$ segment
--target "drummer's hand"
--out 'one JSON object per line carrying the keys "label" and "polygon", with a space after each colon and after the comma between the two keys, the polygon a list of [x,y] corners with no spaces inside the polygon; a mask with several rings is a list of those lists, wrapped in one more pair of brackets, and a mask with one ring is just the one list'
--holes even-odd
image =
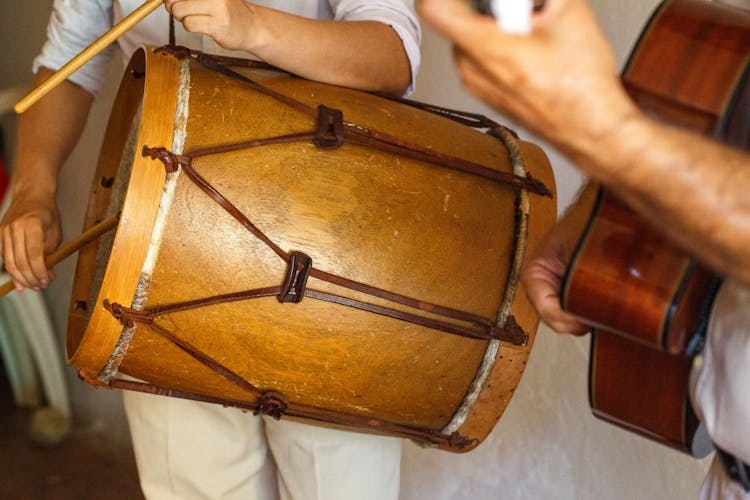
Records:
{"label": "drummer's hand", "polygon": [[243,0],[165,0],[165,7],[188,31],[208,35],[222,47],[231,50],[246,50],[251,51],[257,44],[258,35],[261,31],[258,25],[258,7]]}
{"label": "drummer's hand", "polygon": [[561,293],[562,283],[570,256],[562,231],[558,225],[549,232],[538,246],[531,258],[525,265],[521,275],[521,280],[525,287],[526,293],[530,301],[542,320],[557,333],[570,333],[574,335],[585,335],[591,328],[581,323],[573,316],[563,310],[561,306]]}
{"label": "drummer's hand", "polygon": [[61,240],[61,229],[60,214],[53,198],[45,197],[23,196],[15,194],[13,200],[8,210],[0,223],[0,232],[2,236],[0,246],[6,270],[11,276],[17,290],[46,288],[55,278],[55,273],[45,266],[45,256],[57,248]]}

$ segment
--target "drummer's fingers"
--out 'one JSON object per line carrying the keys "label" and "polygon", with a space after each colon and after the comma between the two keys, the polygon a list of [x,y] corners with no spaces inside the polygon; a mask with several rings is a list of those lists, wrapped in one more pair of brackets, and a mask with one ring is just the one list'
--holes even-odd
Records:
{"label": "drummer's fingers", "polygon": [[189,16],[209,16],[214,15],[219,12],[220,2],[212,2],[212,0],[172,0],[168,6],[167,9],[174,17],[177,21],[182,22]]}
{"label": "drummer's fingers", "polygon": [[15,285],[16,289],[20,291],[27,287],[28,284],[25,278],[19,270],[16,261],[15,247],[14,243],[12,229],[10,225],[5,225],[2,230],[3,248],[3,254],[5,270],[9,273]]}
{"label": "drummer's fingers", "polygon": [[175,2],[180,0],[178,0],[164,0],[164,6],[168,13],[169,11],[170,15],[172,12],[172,8]]}
{"label": "drummer's fingers", "polygon": [[4,236],[6,246],[12,250],[10,263],[6,262],[6,266],[16,282],[24,287],[37,289],[48,284],[48,275],[44,260],[44,241],[45,235],[40,223],[26,220],[16,220],[8,226],[7,237]]}
{"label": "drummer's fingers", "polygon": [[29,266],[29,273],[33,278],[32,284],[38,287],[46,287],[49,283],[49,279],[48,270],[45,262],[46,248],[45,233],[40,226],[34,226],[28,229],[25,240],[26,245],[25,248]]}
{"label": "drummer's fingers", "polygon": [[186,15],[192,4],[191,0],[165,0],[164,3],[166,10],[179,21]]}
{"label": "drummer's fingers", "polygon": [[17,273],[23,278],[22,282],[26,288],[38,289],[39,283],[32,270],[27,249],[28,242],[27,239],[28,235],[25,229],[20,222],[15,222],[11,224],[14,256]]}

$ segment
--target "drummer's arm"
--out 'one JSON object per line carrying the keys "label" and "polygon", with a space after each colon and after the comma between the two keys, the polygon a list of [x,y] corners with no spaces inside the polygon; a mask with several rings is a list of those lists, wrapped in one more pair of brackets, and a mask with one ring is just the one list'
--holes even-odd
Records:
{"label": "drummer's arm", "polygon": [[[59,171],[81,135],[93,98],[92,94],[75,84],[65,81],[21,115],[19,122],[17,159],[12,188],[12,202],[0,224],[2,254],[7,272],[11,274],[17,289],[46,287],[54,277],[53,273],[45,268],[44,257],[58,246],[61,239],[60,220],[56,200]],[[40,84],[53,73],[49,69],[41,67],[36,76],[35,85]]]}
{"label": "drummer's arm", "polygon": [[313,20],[265,8],[261,15],[264,19],[264,27],[249,42],[249,51],[271,64],[278,65],[291,72],[300,76],[322,82],[370,91],[380,91],[399,96],[405,92],[411,80],[410,64],[401,39],[391,27],[380,22],[370,21],[327,21]]}
{"label": "drummer's arm", "polygon": [[331,84],[371,91],[378,91],[399,95],[405,92],[411,81],[411,67],[403,42],[395,30],[385,23],[373,21],[326,21],[310,19],[246,2],[225,1],[208,4],[213,10],[205,11],[207,3],[199,2],[168,0],[164,3],[188,31],[209,35],[224,48],[247,51],[267,62],[305,78]]}

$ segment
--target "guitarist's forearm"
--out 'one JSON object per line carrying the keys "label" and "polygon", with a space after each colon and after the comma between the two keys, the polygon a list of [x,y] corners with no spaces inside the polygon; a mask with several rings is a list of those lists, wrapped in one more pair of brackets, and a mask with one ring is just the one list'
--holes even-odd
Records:
{"label": "guitarist's forearm", "polygon": [[567,144],[579,166],[595,181],[613,189],[627,204],[679,245],[717,271],[722,274],[734,277],[750,285],[750,159],[747,154],[694,133],[684,131],[658,123],[640,114],[634,114],[602,142],[578,146],[573,139]]}

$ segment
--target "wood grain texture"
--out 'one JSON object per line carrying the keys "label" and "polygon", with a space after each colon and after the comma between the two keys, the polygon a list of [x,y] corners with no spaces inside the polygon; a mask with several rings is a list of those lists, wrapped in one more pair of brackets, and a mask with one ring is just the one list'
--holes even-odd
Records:
{"label": "wood grain texture", "polygon": [[[649,222],[633,213],[610,192],[603,191],[571,264],[564,286],[564,308],[598,329],[592,344],[590,387],[591,402],[595,415],[690,454],[697,423],[688,400],[690,360],[685,354],[688,343],[702,324],[701,318],[713,295],[712,274],[655,230]],[[671,0],[661,3],[644,30],[622,75],[624,86],[641,109],[658,120],[746,148],[750,134],[747,109],[750,98],[747,82],[750,47],[750,16],[744,11],[701,0]],[[663,179],[665,190],[670,179]]]}
{"label": "wood grain texture", "polygon": [[[508,186],[427,163],[347,143],[335,150],[321,150],[307,142],[265,146],[197,158],[192,166],[285,251],[300,250],[311,256],[316,268],[407,296],[476,314],[494,320],[504,293],[515,244],[516,192]],[[297,304],[280,304],[274,297],[231,303],[156,317],[156,323],[213,358],[263,391],[277,391],[296,403],[440,431],[461,405],[487,348],[487,341],[464,338],[406,322],[308,298]],[[153,276],[147,306],[151,308],[209,296],[281,284],[287,264],[181,174]],[[320,104],[343,111],[345,120],[434,150],[507,172],[511,170],[507,149],[499,139],[409,106],[366,93],[310,82],[277,72],[237,69],[263,85],[314,107]],[[240,83],[192,64],[186,153],[207,147],[315,130],[315,119]],[[154,211],[159,202],[164,168],[159,161],[136,159],[121,222],[99,297],[130,305]],[[147,326],[140,325],[121,367],[122,372],[164,387],[253,403],[256,396],[211,371]],[[519,382],[532,342],[522,347],[502,347],[483,394],[459,432],[480,443],[494,426]],[[177,70],[170,57],[147,55],[143,123],[138,143],[154,147],[170,145]],[[98,304],[88,324],[77,318],[68,343],[72,364],[98,373],[122,328]],[[530,194],[528,252],[555,221],[555,199]],[[554,190],[554,178],[545,154],[533,144],[520,143],[531,174]],[[539,320],[519,289],[511,313],[532,339]],[[307,287],[401,309],[385,301],[311,278]]]}

